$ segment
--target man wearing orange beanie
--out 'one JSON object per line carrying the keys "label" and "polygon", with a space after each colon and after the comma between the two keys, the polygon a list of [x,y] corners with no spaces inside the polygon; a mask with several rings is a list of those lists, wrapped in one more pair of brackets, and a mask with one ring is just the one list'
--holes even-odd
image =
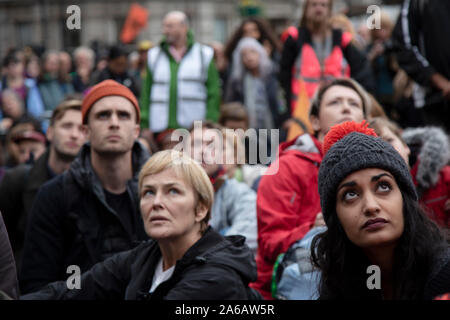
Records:
{"label": "man wearing orange beanie", "polygon": [[82,108],[82,117],[89,142],[84,145],[69,169],[63,174],[56,177],[41,187],[36,197],[30,217],[28,233],[26,235],[23,262],[19,279],[22,293],[32,292],[53,281],[66,279],[72,274],[67,270],[70,265],[78,266],[81,273],[87,270],[94,264],[107,258],[117,252],[131,249],[141,240],[147,239],[139,210],[139,199],[137,189],[137,176],[141,167],[148,158],[148,152],[136,141],[140,130],[140,112],[138,103],[133,93],[126,87],[112,80],[105,80],[92,88],[83,101]]}

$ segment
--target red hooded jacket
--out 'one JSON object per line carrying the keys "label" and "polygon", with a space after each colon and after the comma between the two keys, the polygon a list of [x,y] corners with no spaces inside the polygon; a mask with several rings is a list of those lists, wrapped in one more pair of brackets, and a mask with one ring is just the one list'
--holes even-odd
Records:
{"label": "red hooded jacket", "polygon": [[278,255],[285,252],[294,242],[302,238],[314,224],[317,215],[321,210],[318,189],[318,176],[319,166],[323,157],[321,143],[309,134],[304,134],[291,141],[283,143],[280,147],[279,157],[268,169],[262,178],[258,188],[257,197],[258,243],[258,249],[256,259],[258,275],[258,280],[251,286],[260,292],[265,299],[271,299],[271,283],[273,267]]}

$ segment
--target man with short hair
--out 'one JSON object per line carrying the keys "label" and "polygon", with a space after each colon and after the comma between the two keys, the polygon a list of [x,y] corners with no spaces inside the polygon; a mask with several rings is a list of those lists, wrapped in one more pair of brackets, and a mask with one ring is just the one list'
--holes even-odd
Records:
{"label": "man with short hair", "polygon": [[[21,256],[27,220],[35,197],[40,186],[52,178],[68,169],[72,161],[85,141],[85,134],[82,129],[81,116],[81,100],[69,98],[61,103],[53,112],[50,122],[50,126],[46,132],[47,138],[50,144],[46,151],[38,158],[33,165],[27,164],[20,165],[7,171],[3,179],[0,184],[0,211],[2,211],[4,218],[11,240],[11,244],[17,261],[16,266],[20,267]],[[45,144],[45,138],[43,135],[42,138]]]}
{"label": "man with short hair", "polygon": [[140,103],[142,116],[141,127],[150,129],[154,134],[159,133],[169,128],[190,128],[195,120],[207,120],[217,121],[219,115],[220,93],[220,79],[213,58],[214,53],[212,48],[194,41],[193,33],[189,29],[187,17],[182,11],[172,11],[165,16],[163,24],[163,32],[165,37],[158,46],[151,48],[148,52],[148,59],[147,76],[141,91],[141,98]]}
{"label": "man with short hair", "polygon": [[105,80],[92,88],[83,101],[82,110],[82,119],[89,142],[83,146],[77,157],[65,173],[56,177],[41,187],[34,203],[25,240],[23,263],[19,279],[23,293],[32,292],[53,281],[67,279],[67,266],[77,265],[82,273],[96,263],[105,259],[118,252],[131,249],[140,241],[147,239],[139,209],[139,199],[137,185],[137,176],[141,167],[148,158],[148,153],[136,140],[139,135],[139,125],[140,115],[138,102],[132,92],[126,87],[112,80]]}

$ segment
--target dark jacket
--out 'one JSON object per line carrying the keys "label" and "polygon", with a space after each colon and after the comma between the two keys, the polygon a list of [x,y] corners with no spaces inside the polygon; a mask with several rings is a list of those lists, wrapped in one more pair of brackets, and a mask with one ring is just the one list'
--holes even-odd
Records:
{"label": "dark jacket", "polygon": [[15,263],[10,244],[7,231],[5,227],[1,213],[0,214],[0,296],[2,296],[2,292],[7,294],[10,298],[17,299],[19,296],[18,284]]}
{"label": "dark jacket", "polygon": [[[54,178],[42,186],[38,193],[30,215],[24,247],[23,262],[19,279],[22,293],[32,292],[51,282],[67,278],[67,267],[71,265],[78,265],[83,273],[96,263],[104,260],[117,252],[133,249],[142,240],[149,239],[145,233],[139,207],[137,176],[141,167],[148,158],[148,154],[137,141],[133,147],[132,154],[133,178],[127,182],[127,191],[134,210],[127,215],[117,213],[108,205],[103,188],[91,165],[90,158],[90,144],[84,145],[68,171]],[[126,225],[121,219],[128,216],[132,230],[127,230]]]}
{"label": "dark jacket", "polygon": [[423,300],[431,300],[435,298],[440,295],[450,292],[450,250],[448,247],[436,260],[432,269],[426,281],[424,290],[423,295]]}
{"label": "dark jacket", "polygon": [[[307,28],[299,27],[297,40],[290,35],[289,36],[284,43],[280,65],[280,70],[279,77],[281,85],[285,93],[285,100],[290,103],[291,99],[291,92],[292,70],[298,55],[301,51],[303,44],[307,43],[312,44],[311,34]],[[351,78],[359,82],[364,88],[370,92],[375,92],[375,82],[368,62],[363,53],[350,42],[348,45],[343,48],[341,47],[344,57],[347,61],[350,67]],[[342,33],[340,30],[332,29],[333,45],[337,43],[341,43]]]}
{"label": "dark jacket", "polygon": [[22,299],[81,299],[85,300],[102,299],[146,300],[153,299],[182,300],[201,300],[248,299],[251,291],[248,287],[248,283],[256,279],[256,267],[253,255],[250,250],[244,243],[245,238],[241,236],[230,236],[225,238],[210,228],[184,255],[176,264],[172,276],[166,281],[160,284],[153,292],[149,294],[155,269],[161,257],[161,253],[157,242],[152,240],[144,242],[134,249],[126,252],[120,253],[101,263],[96,264],[92,269],[81,276],[81,290],[68,290],[65,281],[53,283],[42,290],[22,297]]}
{"label": "dark jacket", "polygon": [[33,202],[40,186],[51,178],[48,168],[49,149],[31,166],[25,163],[11,169],[6,172],[0,184],[0,210],[4,216],[5,224],[9,232],[11,244],[16,260],[17,268],[21,263],[21,256],[23,248],[26,226]]}
{"label": "dark jacket", "polygon": [[398,20],[392,35],[399,65],[417,83],[428,88],[427,98],[426,104],[434,104],[444,99],[439,91],[431,85],[431,77],[433,73],[438,72],[448,79],[450,79],[450,43],[446,39],[446,33],[450,28],[450,2],[447,0],[411,0],[404,3]]}

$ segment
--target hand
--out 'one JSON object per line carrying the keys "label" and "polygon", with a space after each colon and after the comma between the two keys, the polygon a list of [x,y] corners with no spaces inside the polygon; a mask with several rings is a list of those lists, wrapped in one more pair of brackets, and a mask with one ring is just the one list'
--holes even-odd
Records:
{"label": "hand", "polygon": [[313,226],[314,227],[324,226],[326,225],[324,219],[323,220],[323,216],[322,212],[319,212],[316,217],[315,222]]}
{"label": "hand", "polygon": [[431,80],[434,86],[438,88],[442,93],[444,97],[448,100],[450,100],[450,81],[440,74],[438,73],[434,73],[431,78]]}

